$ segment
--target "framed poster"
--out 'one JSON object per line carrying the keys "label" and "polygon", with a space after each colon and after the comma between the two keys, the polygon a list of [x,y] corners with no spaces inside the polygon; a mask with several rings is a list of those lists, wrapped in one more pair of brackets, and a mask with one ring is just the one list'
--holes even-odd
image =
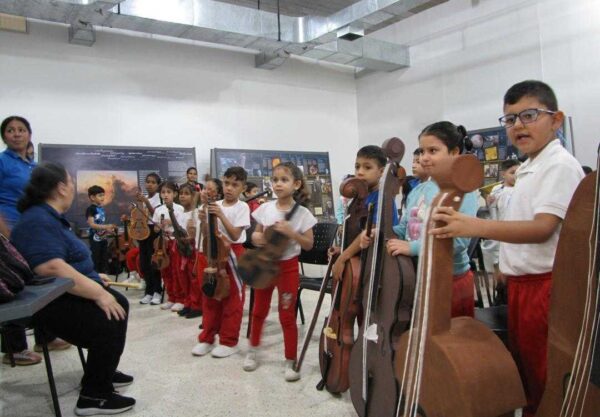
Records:
{"label": "framed poster", "polygon": [[332,190],[331,173],[328,152],[320,152],[284,151],[264,150],[230,149],[215,148],[211,150],[211,175],[220,178],[230,166],[241,166],[248,172],[248,181],[255,183],[261,191],[271,188],[271,176],[274,167],[283,162],[293,162],[304,174],[306,185],[310,193],[310,202],[308,207],[319,221],[335,221],[335,214]]}
{"label": "framed poster", "polygon": [[158,173],[162,178],[180,182],[185,181],[187,167],[196,166],[195,148],[169,148],[73,145],[40,144],[38,149],[40,162],[56,161],[64,165],[74,181],[76,193],[73,204],[66,215],[69,220],[75,223],[78,228],[87,230],[86,208],[90,205],[87,190],[91,185],[98,185],[105,189],[105,209],[108,223],[120,224],[120,215],[131,213],[130,203],[135,200],[138,188],[145,192],[145,176],[152,172]]}

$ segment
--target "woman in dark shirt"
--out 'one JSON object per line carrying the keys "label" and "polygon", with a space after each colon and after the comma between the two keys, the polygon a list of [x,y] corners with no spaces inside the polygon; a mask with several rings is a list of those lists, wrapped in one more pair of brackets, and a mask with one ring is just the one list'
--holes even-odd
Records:
{"label": "woman in dark shirt", "polygon": [[117,371],[117,366],[124,348],[127,326],[128,302],[123,295],[105,286],[103,281],[109,279],[94,271],[90,251],[72,232],[64,214],[71,206],[75,192],[72,178],[60,164],[44,163],[34,169],[24,195],[17,205],[22,216],[12,231],[11,240],[36,274],[44,276],[58,276],[72,279],[75,285],[68,292],[51,303],[35,316],[37,324],[71,343],[88,349],[88,355],[79,398],[75,410],[76,415],[113,414],[131,409],[135,403],[134,399],[122,396],[114,392],[114,384],[119,383],[123,385],[134,379]]}

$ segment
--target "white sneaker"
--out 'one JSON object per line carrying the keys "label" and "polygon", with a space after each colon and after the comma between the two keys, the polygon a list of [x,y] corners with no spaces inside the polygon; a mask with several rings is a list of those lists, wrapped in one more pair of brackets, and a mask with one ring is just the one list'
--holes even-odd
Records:
{"label": "white sneaker", "polygon": [[181,303],[174,303],[170,309],[173,312],[178,312],[182,310],[185,306]]}
{"label": "white sneaker", "polygon": [[231,347],[223,345],[218,345],[217,347],[212,350],[211,355],[216,358],[225,358],[234,354],[238,352],[238,347],[236,346]]}
{"label": "white sneaker", "polygon": [[161,310],[170,310],[174,305],[174,303],[170,302],[164,302],[160,307]]}
{"label": "white sneaker", "polygon": [[154,293],[154,294],[152,297],[150,304],[153,305],[157,305],[161,304],[161,298],[162,298],[160,293]]}
{"label": "white sneaker", "polygon": [[140,303],[145,305],[151,303],[152,299],[153,301],[153,296],[149,294],[147,294],[139,301]]}
{"label": "white sneaker", "polygon": [[256,370],[258,366],[257,353],[256,349],[252,348],[250,348],[247,353],[245,359],[243,363],[243,370],[249,372]]}
{"label": "white sneaker", "polygon": [[294,370],[295,360],[286,360],[285,363],[285,380],[288,382],[293,382],[298,380],[302,377],[301,376],[300,372],[297,372]]}
{"label": "white sneaker", "polygon": [[213,344],[205,343],[199,343],[194,346],[194,347],[191,352],[193,356],[203,356],[207,354],[212,351],[214,346]]}

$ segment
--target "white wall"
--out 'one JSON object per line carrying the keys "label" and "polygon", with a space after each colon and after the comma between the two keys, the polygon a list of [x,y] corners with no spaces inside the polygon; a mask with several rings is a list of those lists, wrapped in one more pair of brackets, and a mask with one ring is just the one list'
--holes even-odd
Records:
{"label": "white wall", "polygon": [[360,79],[357,84],[357,94],[360,144],[377,143],[390,136],[398,136],[404,139],[410,151],[417,146],[417,135],[427,124],[444,119],[463,124],[469,129],[497,126],[497,119],[502,113],[502,98],[507,88],[523,79],[542,79],[555,89],[561,109],[573,117],[576,156],[581,163],[596,167],[596,151],[600,137],[597,126],[600,103],[598,96],[600,86],[600,0],[451,0],[446,3],[375,33],[377,38],[410,45],[412,64],[409,69],[387,74],[376,74]]}
{"label": "white wall", "polygon": [[32,124],[34,143],[97,144],[151,146],[196,147],[199,173],[209,172],[209,148],[236,148],[329,151],[334,181],[352,170],[358,143],[355,82],[353,76],[297,61],[290,61],[275,71],[255,69],[252,55],[105,32],[97,32],[97,41],[92,48],[68,44],[66,27],[30,22],[28,35],[0,31],[0,118],[13,114],[24,115]]}

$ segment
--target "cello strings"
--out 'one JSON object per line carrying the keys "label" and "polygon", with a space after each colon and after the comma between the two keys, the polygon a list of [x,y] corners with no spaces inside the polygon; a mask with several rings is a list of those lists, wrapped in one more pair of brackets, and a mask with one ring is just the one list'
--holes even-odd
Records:
{"label": "cello strings", "polygon": [[[571,379],[561,409],[561,416],[568,416],[573,414],[581,389],[583,371],[581,370],[582,360],[581,356],[583,355],[585,332],[591,306],[591,289],[593,278],[593,269],[596,264],[596,260],[594,256],[597,250],[597,220],[598,222],[597,213],[594,213],[590,232],[588,250],[588,272],[586,298],[583,318],[571,373]],[[597,173],[596,181],[595,198],[594,207],[597,207],[598,199],[598,182],[599,178]]]}
{"label": "cello strings", "polygon": [[367,332],[370,326],[372,300],[373,294],[374,280],[376,269],[380,239],[379,238],[381,231],[380,227],[382,210],[383,208],[383,199],[385,184],[388,175],[392,164],[388,162],[379,183],[377,215],[377,228],[376,239],[373,243],[373,246],[370,275],[369,280],[369,287],[367,305],[367,310],[365,316],[363,335],[362,370],[362,398],[366,403],[368,389],[367,384],[368,380],[367,375],[367,357],[368,343]]}

